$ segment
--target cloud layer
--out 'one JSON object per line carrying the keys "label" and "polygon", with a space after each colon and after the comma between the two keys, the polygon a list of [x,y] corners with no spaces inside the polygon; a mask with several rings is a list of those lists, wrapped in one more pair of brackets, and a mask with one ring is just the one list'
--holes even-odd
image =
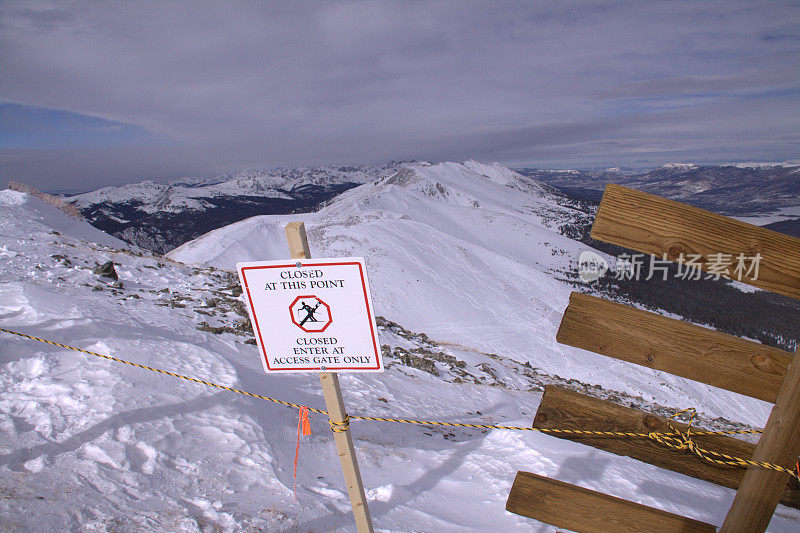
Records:
{"label": "cloud layer", "polygon": [[3,3],[0,8],[0,101],[87,115],[147,132],[140,143],[41,150],[36,145],[5,147],[0,160],[3,176],[49,181],[52,188],[69,188],[77,178],[92,184],[188,174],[207,174],[231,168],[401,159],[496,159],[512,165],[556,166],[645,165],[681,160],[783,159],[797,157],[800,145],[800,7],[796,2],[716,2],[352,2],[153,2]]}

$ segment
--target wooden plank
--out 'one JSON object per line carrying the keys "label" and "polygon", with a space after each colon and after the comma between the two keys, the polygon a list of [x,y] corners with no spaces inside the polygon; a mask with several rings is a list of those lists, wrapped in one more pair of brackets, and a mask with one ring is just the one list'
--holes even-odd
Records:
{"label": "wooden plank", "polygon": [[[754,452],[753,459],[779,465],[791,469],[800,454],[800,362],[795,358],[789,369],[779,392],[777,400]],[[759,533],[764,531],[768,525],[789,478],[788,474],[766,469],[752,467],[747,470],[721,530],[725,533]]]}
{"label": "wooden plank", "polygon": [[[633,432],[642,433],[666,430],[665,418],[558,387],[547,386],[533,424],[534,428]],[[644,438],[626,439],[553,434],[553,436],[577,442],[613,453],[630,457],[663,468],[734,489],[739,488],[746,469],[719,467],[700,460],[697,456],[668,448]],[[693,437],[701,447],[742,458],[751,458],[755,448],[754,444],[735,438],[721,435],[709,436],[698,435]],[[793,480],[784,489],[780,502],[794,508],[800,508],[800,484]],[[686,431],[687,424],[672,422],[675,428]]]}
{"label": "wooden plank", "polygon": [[794,357],[792,353],[614,302],[579,293],[573,292],[556,336],[558,342],[655,369],[770,402],[775,402],[787,367]]}
{"label": "wooden plank", "polygon": [[[351,433],[349,429],[343,432],[333,432],[343,472],[355,519],[358,532],[361,533],[374,531],[357,460]],[[347,419],[347,415],[341,391],[337,374],[330,372],[320,372],[320,379],[330,420],[334,423],[340,423]]]}
{"label": "wooden plank", "polygon": [[585,533],[670,533],[674,532],[689,533],[695,532],[710,533],[717,531],[712,525],[671,513],[531,473],[520,471],[516,476],[507,501],[506,509],[510,512],[538,520],[551,525]]}
{"label": "wooden plank", "polygon": [[680,254],[700,254],[704,264],[709,262],[709,254],[720,253],[731,254],[735,259],[740,253],[749,258],[759,252],[761,258],[757,279],[752,276],[743,277],[742,281],[757,287],[800,299],[800,239],[749,224],[714,213],[610,183],[606,188],[591,233],[592,238],[661,257],[665,252],[670,260],[676,261]]}
{"label": "wooden plank", "polygon": [[[363,533],[370,533],[374,531],[358,464],[350,430],[332,432],[334,437],[358,532]],[[330,422],[339,425],[348,419],[341,391],[337,374],[329,372],[320,372],[319,374]],[[309,259],[311,255],[304,224],[300,222],[291,222],[285,227],[285,231],[292,259]]]}

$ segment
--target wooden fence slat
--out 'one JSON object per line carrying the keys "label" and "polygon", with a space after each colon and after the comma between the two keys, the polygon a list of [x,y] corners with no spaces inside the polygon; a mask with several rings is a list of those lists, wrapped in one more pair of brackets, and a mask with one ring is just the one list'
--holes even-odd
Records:
{"label": "wooden fence slat", "polygon": [[591,233],[592,238],[661,257],[665,252],[670,260],[676,261],[679,255],[701,254],[703,263],[709,263],[709,254],[721,253],[732,254],[734,260],[740,253],[749,257],[759,253],[761,258],[757,280],[751,276],[743,277],[742,281],[757,287],[800,299],[800,239],[742,222],[731,218],[615,184],[607,184]]}
{"label": "wooden fence slat", "polygon": [[510,512],[538,520],[551,525],[585,533],[670,533],[674,532],[689,533],[697,532],[712,533],[717,530],[712,525],[678,515],[531,473],[520,470],[517,474],[508,498],[506,508]]}
{"label": "wooden fence slat", "polygon": [[573,292],[556,337],[558,342],[655,369],[770,402],[775,401],[787,368],[794,356],[792,353],[674,319],[581,293]]}
{"label": "wooden fence slat", "polygon": [[[634,432],[641,433],[666,430],[666,419],[652,414],[619,405],[559,387],[547,386],[533,424],[534,428]],[[563,434],[554,434],[553,436],[577,442],[613,453],[630,457],[663,468],[733,489],[739,488],[746,469],[719,467],[703,461],[694,455],[665,447],[645,438],[628,438],[592,437]],[[699,435],[692,437],[701,447],[734,456],[748,459],[752,457],[756,445],[739,439],[722,435]],[[794,508],[800,508],[800,485],[793,479],[783,492],[781,503]],[[675,428],[686,431],[687,424],[672,422]]]}
{"label": "wooden fence slat", "polygon": [[[790,365],[778,396],[753,455],[754,460],[775,464],[792,469],[800,453],[800,361],[796,360]],[[746,472],[729,512],[721,529],[721,533],[759,533],[764,531],[769,523],[789,478],[789,474],[750,466]]]}
{"label": "wooden fence slat", "polygon": [[[684,260],[696,253],[700,258],[699,263],[706,269],[719,262],[719,254],[726,254],[731,268],[738,255],[748,256],[761,255],[757,274],[748,270],[740,280],[757,287],[800,299],[800,239],[768,230],[700,209],[613,184],[606,187],[591,233],[593,238],[672,260]],[[766,398],[750,392],[742,392],[775,403],[753,456],[754,460],[791,467],[800,452],[800,364],[792,355],[788,366],[782,365],[780,356],[754,352],[746,361],[741,354],[729,361],[720,359],[716,345],[705,346],[704,357],[694,369],[687,357],[671,357],[655,348],[645,353],[646,343],[641,336],[646,327],[655,323],[639,316],[646,324],[636,323],[636,316],[628,312],[628,318],[635,320],[628,327],[639,350],[632,361],[656,368],[666,365],[673,374],[741,392],[732,380],[737,372],[756,380],[780,373],[781,382],[777,389],[771,388]],[[746,472],[720,532],[759,533],[766,529],[789,479],[788,474],[751,466]],[[619,346],[601,345],[595,351],[620,358]],[[682,338],[666,346],[686,349],[687,329]],[[710,373],[716,361],[719,378]],[[605,323],[601,329],[605,333],[612,329]],[[747,362],[760,371],[747,370]],[[644,355],[644,362],[635,360]],[[728,371],[734,365],[736,372]]]}

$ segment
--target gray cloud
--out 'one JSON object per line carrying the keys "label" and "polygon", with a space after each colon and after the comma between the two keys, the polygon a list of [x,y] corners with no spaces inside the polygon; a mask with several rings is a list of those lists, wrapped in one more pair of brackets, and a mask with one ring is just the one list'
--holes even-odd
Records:
{"label": "gray cloud", "polygon": [[729,1],[721,2],[560,2],[556,3],[402,2],[152,2],[0,3],[0,100],[71,111],[142,127],[170,143],[67,151],[2,151],[2,173],[64,189],[153,177],[212,173],[234,167],[373,161],[394,158],[459,159],[468,157],[542,166],[589,166],[609,164],[647,164],[690,159],[778,159],[798,157],[797,124],[800,117],[800,8],[796,3]]}

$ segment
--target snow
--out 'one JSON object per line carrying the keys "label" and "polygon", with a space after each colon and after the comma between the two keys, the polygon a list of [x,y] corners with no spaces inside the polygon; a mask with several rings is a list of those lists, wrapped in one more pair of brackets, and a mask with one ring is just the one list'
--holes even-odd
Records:
{"label": "snow", "polygon": [[[296,502],[291,488],[298,413],[292,409],[53,346],[0,333],[0,523],[12,531],[355,531],[342,476],[326,420],[312,414],[312,434],[301,441]],[[553,328],[570,292],[547,269],[562,266],[581,248],[550,229],[568,214],[530,182],[493,166],[453,165],[420,167],[403,182],[355,189],[317,215],[305,215],[314,255],[364,249],[378,313],[439,341],[423,340],[389,325],[380,329],[381,343],[394,350],[425,347],[459,359],[473,378],[453,379],[460,368],[438,363],[439,377],[402,364],[393,356],[385,373],[340,376],[348,410],[353,414],[529,426],[542,396],[537,384],[562,368],[570,378],[583,365],[600,382],[631,384],[631,392],[651,389],[666,406],[681,407],[690,400],[708,415],[718,412],[742,421],[755,402],[739,398],[684,397],[682,392],[652,385],[665,377],[556,346]],[[28,196],[0,192],[0,326],[124,359],[317,408],[324,408],[317,375],[264,375],[256,347],[243,342],[249,336],[198,330],[200,323],[235,325],[237,319],[229,274],[209,267],[186,266],[136,250]],[[570,442],[531,432],[491,431],[353,421],[351,428],[375,526],[378,531],[557,531],[535,521],[505,512],[505,501],[516,471],[526,470],[713,523],[721,523],[733,497],[733,491]],[[290,217],[260,217],[209,234],[181,251],[202,261],[203,248],[217,251],[210,259],[218,262],[286,257],[281,224]],[[487,307],[501,299],[509,299],[507,310],[525,300],[534,309],[520,308],[524,328],[503,328]],[[800,513],[780,506],[769,531],[797,531]],[[113,260],[123,286],[115,288],[91,273],[94,265]],[[438,319],[438,299],[454,306],[454,320]],[[528,369],[513,359],[537,361],[538,370]],[[551,255],[551,250],[565,246],[569,255]],[[497,346],[496,356],[475,346]]]}
{"label": "snow", "polygon": [[781,221],[796,219],[800,218],[800,204],[781,208],[773,212],[749,216],[733,216],[738,220],[752,224],[761,226]]}
{"label": "snow", "polygon": [[[26,231],[33,233],[49,230],[57,227],[63,234],[102,245],[125,249],[129,249],[131,245],[113,237],[83,222],[76,220],[58,209],[35,199],[24,193],[6,189],[0,192],[0,206],[3,210],[5,216],[10,218],[0,224],[1,228],[13,223],[19,226],[23,235]],[[16,215],[23,220],[10,219]]]}
{"label": "snow", "polygon": [[782,162],[752,162],[726,163],[725,166],[734,166],[740,168],[752,168],[754,169],[763,168],[767,169],[777,167],[800,167],[800,160],[787,160]]}
{"label": "snow", "polygon": [[743,292],[747,293],[751,293],[763,290],[751,285],[735,280],[730,280],[729,283],[731,286]]}
{"label": "snow", "polygon": [[661,166],[660,169],[681,170],[689,170],[699,168],[695,165],[690,163],[668,163]]}
{"label": "snow", "polygon": [[13,206],[17,206],[22,205],[27,202],[28,195],[24,193],[19,192],[8,189],[3,189],[5,190],[0,191],[0,205]]}

